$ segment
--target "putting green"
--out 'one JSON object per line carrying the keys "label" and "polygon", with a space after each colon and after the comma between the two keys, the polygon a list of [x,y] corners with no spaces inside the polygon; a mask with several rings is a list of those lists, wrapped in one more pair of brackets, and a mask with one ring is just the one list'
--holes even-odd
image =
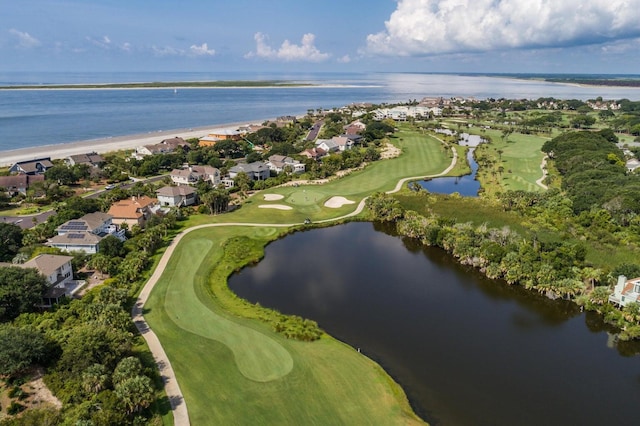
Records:
{"label": "putting green", "polygon": [[303,189],[292,192],[286,199],[286,203],[287,202],[294,205],[313,205],[319,203],[319,201],[326,197],[326,195],[324,192],[318,191],[311,189]]}
{"label": "putting green", "polygon": [[288,374],[293,369],[293,359],[287,350],[274,340],[256,330],[238,324],[211,311],[199,300],[194,288],[199,266],[205,264],[205,260],[213,245],[211,240],[200,238],[192,238],[180,243],[185,246],[174,254],[170,261],[175,265],[191,265],[191,267],[167,268],[161,279],[169,282],[165,298],[166,313],[174,323],[184,330],[202,337],[223,343],[233,352],[236,364],[242,375],[254,381],[265,382],[280,378]]}

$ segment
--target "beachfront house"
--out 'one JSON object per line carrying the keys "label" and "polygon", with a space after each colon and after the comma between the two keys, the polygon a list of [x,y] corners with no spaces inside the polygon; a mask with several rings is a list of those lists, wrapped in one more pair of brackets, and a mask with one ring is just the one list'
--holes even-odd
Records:
{"label": "beachfront house", "polygon": [[631,279],[627,279],[625,275],[620,275],[612,293],[609,297],[609,301],[619,306],[623,307],[630,303],[640,301],[640,277]]}
{"label": "beachfront house", "polygon": [[135,151],[132,156],[137,159],[141,159],[146,156],[153,155],[169,154],[174,152],[178,147],[182,147],[184,149],[188,149],[191,145],[182,138],[178,137],[173,137],[175,138],[165,139],[157,144],[146,145],[137,147]]}
{"label": "beachfront house", "polygon": [[299,161],[287,156],[279,155],[273,155],[269,157],[267,164],[268,168],[278,174],[283,172],[289,167],[290,173],[294,173],[299,174],[305,172],[305,164]]}
{"label": "beachfront house", "polygon": [[32,160],[14,163],[11,167],[9,171],[11,173],[32,175],[43,174],[50,168],[53,167],[50,157],[43,158]]}
{"label": "beachfront house", "polygon": [[134,225],[143,226],[148,218],[150,218],[154,211],[158,203],[158,199],[145,196],[133,197],[130,199],[126,199],[115,202],[110,208],[108,212],[113,218],[113,223],[117,225],[126,224],[130,226]]}
{"label": "beachfront house", "polygon": [[182,186],[164,186],[156,191],[157,198],[160,206],[179,207],[188,206],[196,203],[196,193],[195,189],[189,186],[184,185]]}
{"label": "beachfront house", "polygon": [[218,142],[224,140],[228,140],[237,141],[241,140],[244,132],[237,129],[226,128],[228,129],[218,129],[211,132],[206,136],[199,138],[199,146],[214,146]]}
{"label": "beachfront house", "polygon": [[265,180],[270,177],[270,170],[268,166],[264,163],[260,162],[254,162],[252,163],[241,163],[234,166],[229,169],[229,176],[231,179],[235,179],[239,173],[245,172],[249,178],[254,181]]}
{"label": "beachfront house", "polygon": [[95,152],[73,155],[72,155],[65,158],[65,162],[68,166],[72,166],[81,164],[85,164],[91,167],[96,168],[105,162],[104,158],[100,155]]}

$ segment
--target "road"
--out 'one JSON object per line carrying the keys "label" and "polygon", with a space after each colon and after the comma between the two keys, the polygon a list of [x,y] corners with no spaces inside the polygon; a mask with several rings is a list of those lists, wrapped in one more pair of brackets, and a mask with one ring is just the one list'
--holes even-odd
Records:
{"label": "road", "polygon": [[[170,362],[157,336],[150,328],[143,315],[143,308],[150,294],[163,272],[176,247],[184,236],[199,229],[210,227],[233,226],[268,227],[290,227],[304,225],[303,223],[276,224],[262,223],[245,223],[231,222],[229,223],[205,224],[186,229],[176,236],[163,255],[152,275],[140,293],[131,312],[134,323],[147,343],[157,365],[164,384],[167,395],[171,405],[176,426],[186,426],[190,425],[187,406]],[[452,147],[453,155],[451,163],[444,171],[438,174],[429,176],[418,176],[401,179],[393,190],[386,192],[391,193],[398,192],[406,182],[431,177],[437,177],[446,174],[454,168],[457,162],[457,151]],[[323,223],[336,221],[355,216],[361,213],[365,207],[366,197],[360,201],[354,212],[339,217],[316,222]]]}
{"label": "road", "polygon": [[[0,221],[7,223],[12,223],[17,225],[24,229],[28,229],[33,227],[42,222],[46,222],[47,218],[55,214],[55,210],[51,209],[36,214],[15,216],[0,216],[1,217]],[[144,179],[139,179],[134,182],[130,182],[125,184],[121,184],[120,187],[124,189],[129,189],[137,182],[156,182],[165,178],[166,174]],[[86,198],[96,198],[108,190],[102,189],[87,195]]]}

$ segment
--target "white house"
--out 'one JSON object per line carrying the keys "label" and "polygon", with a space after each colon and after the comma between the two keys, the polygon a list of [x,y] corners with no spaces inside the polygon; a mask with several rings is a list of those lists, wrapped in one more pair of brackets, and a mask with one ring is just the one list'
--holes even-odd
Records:
{"label": "white house", "polygon": [[77,251],[89,254],[97,253],[99,242],[108,235],[113,235],[122,241],[126,240],[124,230],[118,228],[112,221],[112,216],[106,213],[100,212],[93,212],[85,215],[78,219],[68,221],[59,226],[56,230],[58,235],[51,238],[47,241],[46,245],[60,249],[69,252]]}
{"label": "white house", "polygon": [[19,266],[23,268],[34,268],[47,278],[49,288],[43,296],[43,306],[51,306],[59,301],[64,296],[71,297],[74,291],[78,289],[78,283],[73,280],[73,271],[71,262],[73,258],[72,256],[66,256],[47,254],[41,254]]}
{"label": "white house", "polygon": [[164,186],[156,191],[158,201],[161,207],[162,206],[181,207],[195,204],[196,200],[196,193],[195,189],[189,186]]}
{"label": "white house", "polygon": [[200,180],[208,182],[215,187],[221,183],[221,174],[218,168],[206,165],[202,166],[198,165],[194,165],[184,169],[175,169],[170,173],[171,181],[177,185],[194,185]]}
{"label": "white house", "polygon": [[304,173],[305,169],[305,164],[299,161],[287,156],[277,155],[273,155],[269,157],[267,164],[270,170],[274,171],[278,174],[283,172],[288,165],[293,173]]}
{"label": "white house", "polygon": [[331,139],[318,139],[315,143],[315,147],[323,150],[328,153],[335,152],[339,151],[340,149],[336,142]]}
{"label": "white house", "polygon": [[630,303],[640,301],[640,277],[628,280],[626,276],[620,275],[614,288],[614,292],[609,297],[609,301],[623,307]]}

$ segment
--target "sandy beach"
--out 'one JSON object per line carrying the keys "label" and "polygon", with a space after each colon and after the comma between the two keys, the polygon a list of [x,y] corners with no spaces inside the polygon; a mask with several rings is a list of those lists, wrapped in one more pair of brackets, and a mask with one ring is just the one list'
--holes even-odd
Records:
{"label": "sandy beach", "polygon": [[254,120],[238,123],[232,123],[193,128],[151,132],[140,134],[122,136],[58,144],[24,148],[14,150],[0,151],[0,167],[10,166],[15,163],[45,157],[51,157],[51,159],[61,159],[71,155],[82,154],[95,151],[100,154],[120,150],[133,149],[138,146],[156,144],[167,138],[180,137],[184,139],[197,138],[213,133],[217,130],[231,128],[236,129],[240,126],[251,124],[260,124],[267,120]]}

